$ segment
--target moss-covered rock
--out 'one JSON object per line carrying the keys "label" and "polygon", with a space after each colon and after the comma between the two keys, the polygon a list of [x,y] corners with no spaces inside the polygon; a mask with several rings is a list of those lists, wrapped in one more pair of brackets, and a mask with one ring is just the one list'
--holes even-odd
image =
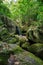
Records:
{"label": "moss-covered rock", "polygon": [[[20,65],[43,65],[43,61],[39,58],[37,57],[33,54],[22,49],[21,47],[17,46],[13,48],[13,52],[15,53],[17,59],[20,63]],[[5,54],[5,51],[4,54],[0,54],[1,63],[4,65],[6,65],[9,57],[8,53]],[[13,44],[13,46],[14,46],[14,45]]]}
{"label": "moss-covered rock", "polygon": [[31,45],[27,42],[26,42],[22,44],[22,48],[26,50],[28,50],[28,47]]}
{"label": "moss-covered rock", "polygon": [[[7,17],[3,15],[0,15],[0,40],[5,42],[12,43],[16,43],[17,41],[17,39],[15,37],[16,32],[19,32],[20,32],[18,26],[16,26],[16,25],[12,20]],[[16,29],[16,27],[17,27],[17,28]],[[18,29],[18,30],[17,31],[17,29]],[[17,33],[17,34],[18,34],[19,33]]]}
{"label": "moss-covered rock", "polygon": [[25,24],[21,27],[22,35],[26,35],[26,33],[28,29],[28,25],[26,24]]}
{"label": "moss-covered rock", "polygon": [[40,57],[42,60],[43,58],[43,44],[39,43],[35,43],[37,44],[34,44],[28,47],[28,51],[29,51]]}
{"label": "moss-covered rock", "polygon": [[23,35],[18,36],[20,35],[16,35],[15,34],[16,40],[17,38],[19,43],[18,44],[21,48],[22,46],[22,45],[26,43],[27,44],[29,43],[27,42],[28,40],[26,36],[21,36]]}
{"label": "moss-covered rock", "polygon": [[43,26],[38,26],[40,27],[34,26],[30,26],[28,32],[27,30],[27,35],[28,39],[29,39],[34,42],[38,42],[43,43]]}
{"label": "moss-covered rock", "polygon": [[17,57],[20,63],[20,65],[43,65],[43,61],[39,58],[37,57],[33,54],[29,52],[24,51],[21,53],[17,54]]}
{"label": "moss-covered rock", "polygon": [[12,20],[7,17],[3,15],[0,15],[0,19],[3,23],[4,27],[6,27],[7,28],[9,32],[15,32],[15,26]]}

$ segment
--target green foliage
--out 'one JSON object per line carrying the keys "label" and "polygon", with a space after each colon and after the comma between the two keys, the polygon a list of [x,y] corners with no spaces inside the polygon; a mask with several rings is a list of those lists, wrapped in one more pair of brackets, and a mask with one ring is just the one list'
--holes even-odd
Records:
{"label": "green foliage", "polygon": [[[10,4],[7,2],[6,1],[4,5],[7,6],[11,13],[10,17],[14,20],[19,20],[20,21],[21,20],[24,24],[24,22],[28,22],[29,24],[33,21],[43,21],[43,4],[42,6],[43,1],[41,0],[19,0],[15,2],[13,1],[15,0],[11,0]],[[10,15],[6,13],[8,16]]]}
{"label": "green foliage", "polygon": [[4,15],[10,17],[11,15],[11,13],[8,7],[4,4],[2,0],[1,0],[0,5],[0,15]]}
{"label": "green foliage", "polygon": [[40,21],[43,21],[43,12],[40,12],[38,16],[37,15],[37,19]]}
{"label": "green foliage", "polygon": [[0,0],[0,5],[2,2],[2,0]]}
{"label": "green foliage", "polygon": [[39,27],[43,25],[43,22],[37,21],[38,22],[34,21],[33,20],[33,24],[32,22],[31,25]]}

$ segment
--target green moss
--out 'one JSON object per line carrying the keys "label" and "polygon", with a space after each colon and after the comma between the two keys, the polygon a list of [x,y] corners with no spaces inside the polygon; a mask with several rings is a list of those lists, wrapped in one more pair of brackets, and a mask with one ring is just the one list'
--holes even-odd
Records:
{"label": "green moss", "polygon": [[14,45],[17,41],[17,39],[12,37],[10,40],[10,38],[6,41],[11,44],[14,43]]}
{"label": "green moss", "polygon": [[22,48],[27,49],[29,47],[29,43],[25,42],[26,43],[22,44]]}
{"label": "green moss", "polygon": [[[33,54],[29,52],[25,51],[25,52],[20,53],[17,55],[19,60],[22,64],[23,65],[43,65],[43,61],[39,58]],[[28,58],[28,62],[27,59],[26,58]],[[34,60],[34,61],[33,62],[33,60]]]}
{"label": "green moss", "polygon": [[30,57],[34,59],[38,64],[39,65],[43,65],[43,62],[40,58],[29,52],[28,56],[29,54],[29,58]]}
{"label": "green moss", "polygon": [[18,54],[23,52],[23,49],[20,47],[18,46],[12,50],[15,52],[13,53]]}
{"label": "green moss", "polygon": [[3,23],[0,19],[0,26],[4,25],[3,24]]}
{"label": "green moss", "polygon": [[[29,52],[23,50],[21,47],[17,46],[17,47],[13,49],[13,51],[15,54],[16,56],[17,54],[17,57],[20,63],[20,65],[43,65],[43,61],[39,58],[37,57],[33,54]],[[0,58],[3,64],[6,65],[8,59],[8,55],[7,54],[1,55],[0,53]],[[27,57],[31,59],[30,61],[29,59],[27,63],[27,60],[24,59],[27,58]],[[30,63],[33,61],[32,60],[34,60],[35,64],[34,63]]]}
{"label": "green moss", "polygon": [[28,51],[29,50],[33,52],[40,52],[38,51],[43,50],[43,44],[39,43],[35,43],[37,44],[32,44],[32,45],[28,47]]}
{"label": "green moss", "polygon": [[28,47],[28,51],[32,52],[33,53],[37,56],[41,58],[42,60],[43,58],[43,44],[39,43],[35,43],[37,44],[34,44]]}

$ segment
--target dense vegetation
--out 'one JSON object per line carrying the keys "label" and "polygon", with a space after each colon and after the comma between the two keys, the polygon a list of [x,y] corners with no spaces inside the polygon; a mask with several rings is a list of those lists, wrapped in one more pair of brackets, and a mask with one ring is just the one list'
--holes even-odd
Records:
{"label": "dense vegetation", "polygon": [[[19,59],[20,65],[43,65],[43,0],[0,0],[0,51],[1,51],[1,49],[3,46],[4,42],[5,43],[12,46],[12,44],[14,48],[12,48],[12,51],[16,54],[18,59]],[[0,52],[0,64],[4,65],[6,65],[7,60],[9,56],[10,50],[2,50],[4,52],[2,53]],[[1,44],[2,46],[1,48]],[[6,58],[6,62],[5,60]],[[2,63],[3,61],[3,64]]]}

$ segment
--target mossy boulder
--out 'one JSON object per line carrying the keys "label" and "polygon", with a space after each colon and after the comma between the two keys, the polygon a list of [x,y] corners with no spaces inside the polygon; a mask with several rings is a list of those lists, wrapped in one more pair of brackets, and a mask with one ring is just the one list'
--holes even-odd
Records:
{"label": "mossy boulder", "polygon": [[27,37],[25,36],[19,35],[15,35],[15,36],[20,42],[24,42],[28,41]]}
{"label": "mossy boulder", "polygon": [[22,48],[26,50],[28,50],[28,47],[31,45],[27,42],[26,42],[22,44]]}
{"label": "mossy boulder", "polygon": [[3,15],[0,15],[0,19],[2,22],[5,28],[7,28],[9,32],[15,32],[15,26],[13,21],[9,18]]}
{"label": "mossy boulder", "polygon": [[17,57],[20,63],[20,65],[43,65],[43,61],[39,58],[37,57],[33,54],[29,52],[25,51],[24,51],[21,53],[17,54]]}
{"label": "mossy boulder", "polygon": [[[18,26],[16,26],[15,22],[11,20],[11,19],[3,15],[0,15],[0,39],[1,41],[8,42],[8,43],[16,43],[17,39],[15,38],[15,35],[17,32],[20,32]],[[17,28],[16,27],[17,27]],[[18,29],[18,30],[17,30]]]}
{"label": "mossy boulder", "polygon": [[18,44],[21,48],[22,46],[26,41],[26,45],[28,40],[26,36],[19,35],[15,35],[15,36],[19,43]]}
{"label": "mossy boulder", "polygon": [[[33,26],[31,25],[28,30],[27,32],[27,36],[28,40],[30,40],[34,42],[36,42],[43,43],[43,26],[41,26],[37,27],[39,26]],[[31,43],[32,43],[32,42],[31,41]]]}
{"label": "mossy boulder", "polygon": [[13,49],[13,50],[17,58],[17,59],[20,63],[20,65],[43,65],[43,63],[41,59],[37,57],[33,54],[22,49],[21,47],[17,46]]}
{"label": "mossy boulder", "polygon": [[[43,61],[40,58],[36,57],[35,55],[22,49],[21,47],[18,46],[14,47],[13,51],[15,53],[17,60],[19,61],[20,65],[43,65]],[[1,59],[1,62],[3,65],[7,65],[7,61],[8,61],[9,55],[7,53],[6,54],[5,53],[4,54],[0,54],[0,59]],[[12,45],[11,45],[12,46]],[[13,46],[14,46],[14,45]]]}
{"label": "mossy boulder", "polygon": [[40,57],[42,60],[43,58],[43,44],[39,43],[35,43],[37,44],[32,44],[32,45],[28,47],[28,51],[29,51]]}
{"label": "mossy boulder", "polygon": [[12,20],[7,17],[3,15],[0,15],[0,40],[2,41],[6,41],[7,43],[8,38],[12,36],[10,36],[11,33],[15,33],[15,25],[14,25]]}
{"label": "mossy boulder", "polygon": [[8,30],[4,27],[2,29],[1,27],[0,34],[0,40],[6,41],[9,36],[9,34]]}

